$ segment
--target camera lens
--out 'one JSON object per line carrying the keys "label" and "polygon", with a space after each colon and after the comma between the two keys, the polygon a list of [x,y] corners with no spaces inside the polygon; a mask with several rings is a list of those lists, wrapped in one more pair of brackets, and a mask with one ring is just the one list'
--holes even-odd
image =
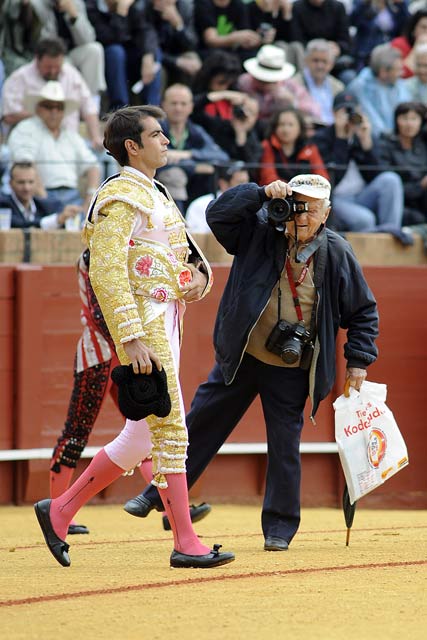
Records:
{"label": "camera lens", "polygon": [[[298,360],[301,355],[301,343],[293,338],[290,338],[282,352],[281,355],[282,360],[287,364],[295,364]],[[292,342],[296,343],[294,345],[288,344]]]}
{"label": "camera lens", "polygon": [[357,125],[360,125],[362,122],[362,116],[356,111],[352,108],[350,107],[347,109],[348,119],[351,124]]}
{"label": "camera lens", "polygon": [[235,105],[232,110],[233,114],[233,117],[237,119],[238,120],[245,120],[247,116],[243,108],[239,105]]}
{"label": "camera lens", "polygon": [[274,224],[282,224],[286,222],[292,218],[291,207],[289,203],[286,199],[280,198],[273,198],[268,204],[267,208],[269,220]]}

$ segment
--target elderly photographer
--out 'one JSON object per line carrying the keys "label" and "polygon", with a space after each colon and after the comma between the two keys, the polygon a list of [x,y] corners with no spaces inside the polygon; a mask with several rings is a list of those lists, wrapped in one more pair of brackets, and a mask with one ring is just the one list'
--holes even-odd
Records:
{"label": "elderly photographer", "polygon": [[[258,394],[261,398],[266,425],[268,448],[268,463],[265,495],[262,513],[262,526],[265,539],[264,549],[268,551],[285,551],[298,530],[300,519],[300,459],[299,448],[305,402],[310,398],[313,417],[321,400],[329,394],[335,381],[336,337],[340,327],[348,330],[344,353],[347,362],[346,381],[358,390],[366,376],[366,368],[378,357],[375,342],[378,332],[378,319],[376,303],[349,244],[325,225],[330,209],[330,184],[323,176],[308,174],[295,176],[288,184],[278,179],[264,187],[249,183],[230,188],[210,204],[207,211],[207,220],[217,239],[234,257],[230,275],[220,303],[214,334],[217,361],[206,382],[199,386],[187,418],[189,441],[187,468],[189,487],[194,483],[232,431]],[[125,509],[134,515],[145,516],[153,508],[161,509],[159,498],[152,487],[126,504]]]}

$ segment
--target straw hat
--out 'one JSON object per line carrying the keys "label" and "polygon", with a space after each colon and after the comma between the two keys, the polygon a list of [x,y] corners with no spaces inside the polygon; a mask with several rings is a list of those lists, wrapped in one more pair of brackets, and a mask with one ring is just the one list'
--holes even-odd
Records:
{"label": "straw hat", "polygon": [[274,45],[264,45],[259,50],[256,57],[246,60],[243,65],[247,72],[256,79],[263,82],[272,83],[290,78],[295,72],[295,67],[286,61],[286,55],[284,49]]}
{"label": "straw hat", "polygon": [[38,103],[43,102],[59,102],[64,103],[64,115],[65,115],[79,108],[79,105],[77,101],[66,99],[62,85],[57,81],[47,81],[43,87],[35,94],[27,94],[24,98],[24,105],[25,109],[32,113],[35,113]]}

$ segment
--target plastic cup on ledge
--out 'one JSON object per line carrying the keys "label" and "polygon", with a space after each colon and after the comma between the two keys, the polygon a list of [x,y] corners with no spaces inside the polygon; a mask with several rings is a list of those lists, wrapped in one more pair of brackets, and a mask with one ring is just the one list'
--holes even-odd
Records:
{"label": "plastic cup on ledge", "polygon": [[9,230],[11,227],[12,214],[12,210],[9,208],[0,208],[0,230]]}

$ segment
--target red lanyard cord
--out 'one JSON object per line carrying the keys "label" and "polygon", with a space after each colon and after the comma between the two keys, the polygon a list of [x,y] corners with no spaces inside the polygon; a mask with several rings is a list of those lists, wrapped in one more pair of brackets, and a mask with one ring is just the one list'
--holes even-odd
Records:
{"label": "red lanyard cord", "polygon": [[[297,292],[297,288],[304,280],[308,272],[310,263],[312,258],[311,256],[305,264],[297,281],[295,283],[290,262],[289,257],[287,257],[285,265],[288,279],[291,291],[295,309],[299,322],[304,322],[302,311],[299,299]],[[279,320],[280,318],[281,301],[281,297],[280,280],[279,282],[278,294],[279,314]]]}

